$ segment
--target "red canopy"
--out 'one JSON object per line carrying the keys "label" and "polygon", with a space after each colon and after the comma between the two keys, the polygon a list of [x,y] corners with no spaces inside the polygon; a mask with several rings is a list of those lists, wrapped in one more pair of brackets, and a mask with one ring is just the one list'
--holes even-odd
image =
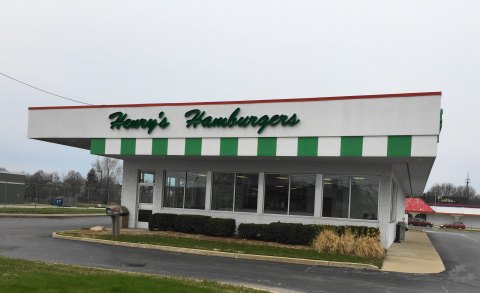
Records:
{"label": "red canopy", "polygon": [[405,210],[408,214],[408,212],[413,213],[424,213],[422,214],[429,213],[435,213],[435,212],[429,205],[425,203],[423,199],[419,198],[406,198],[405,201]]}

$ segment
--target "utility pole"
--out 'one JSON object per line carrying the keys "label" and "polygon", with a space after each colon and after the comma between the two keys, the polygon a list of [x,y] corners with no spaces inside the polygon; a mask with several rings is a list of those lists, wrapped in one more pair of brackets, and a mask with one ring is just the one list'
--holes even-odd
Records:
{"label": "utility pole", "polygon": [[469,174],[467,171],[467,178],[465,180],[466,185],[465,192],[467,193],[464,195],[468,197],[469,193],[469,185],[470,181]]}

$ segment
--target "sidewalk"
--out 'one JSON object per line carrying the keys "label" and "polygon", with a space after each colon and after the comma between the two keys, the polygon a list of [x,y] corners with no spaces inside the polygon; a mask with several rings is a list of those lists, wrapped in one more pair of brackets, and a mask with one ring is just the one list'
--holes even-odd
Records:
{"label": "sidewalk", "polygon": [[421,231],[413,231],[406,231],[405,240],[400,243],[394,243],[388,250],[386,259],[383,266],[382,271],[409,273],[418,273],[422,274],[437,273],[443,272],[445,268],[439,255],[425,232]]}

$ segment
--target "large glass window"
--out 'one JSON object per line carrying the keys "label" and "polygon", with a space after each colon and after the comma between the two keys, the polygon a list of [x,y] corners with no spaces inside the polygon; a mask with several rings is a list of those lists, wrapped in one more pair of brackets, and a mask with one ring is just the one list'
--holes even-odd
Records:
{"label": "large glass window", "polygon": [[235,174],[233,173],[213,173],[212,184],[212,193],[211,210],[221,210],[232,211],[233,209],[234,186]]}
{"label": "large glass window", "polygon": [[242,173],[214,173],[212,183],[212,201],[211,206],[212,210],[219,210],[247,212],[257,212],[258,182],[258,174]]}
{"label": "large glass window", "polygon": [[316,175],[291,175],[290,190],[290,201],[289,214],[296,215],[313,215],[314,213],[315,187]]}
{"label": "large glass window", "polygon": [[323,182],[323,210],[322,217],[346,218],[359,219],[376,220],[378,212],[378,194],[379,178],[375,176],[325,176]]}
{"label": "large glass window", "polygon": [[166,207],[178,208],[201,209],[205,209],[206,179],[206,172],[171,172],[169,171],[165,173],[165,188],[163,206]]}
{"label": "large glass window", "polygon": [[235,177],[235,195],[234,193],[235,201],[234,210],[242,212],[257,212],[258,181],[258,174],[237,173]]}
{"label": "large glass window", "polygon": [[200,172],[187,172],[187,182],[185,196],[185,201],[184,208],[195,209],[205,209],[206,182],[206,178],[207,174]]}
{"label": "large glass window", "polygon": [[324,187],[323,194],[323,211],[322,216],[325,217],[348,218],[349,199],[350,189],[350,178],[347,176],[325,176],[323,182]]}
{"label": "large glass window", "polygon": [[265,191],[264,212],[269,213],[283,214],[300,215],[305,215],[312,216],[314,213],[315,185],[316,175],[312,174],[265,174]]}
{"label": "large glass window", "polygon": [[351,179],[351,197],[350,218],[356,219],[360,219],[377,220],[378,204],[378,197],[379,177],[356,176],[352,176]]}

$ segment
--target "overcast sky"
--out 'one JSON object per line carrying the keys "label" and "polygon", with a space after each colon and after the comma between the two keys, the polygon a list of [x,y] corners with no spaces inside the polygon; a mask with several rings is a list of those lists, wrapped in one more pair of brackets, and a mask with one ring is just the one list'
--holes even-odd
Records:
{"label": "overcast sky", "polygon": [[[420,1],[357,1],[279,1],[225,1],[117,1],[3,1],[0,5],[0,72],[61,95],[93,104],[142,103],[307,97],[434,91],[443,91],[444,125],[438,147],[438,155],[428,183],[447,182],[462,185],[469,171],[473,187],[480,193],[480,114],[480,1]],[[0,165],[12,171],[33,172],[40,169],[65,173],[74,168],[85,175],[94,159],[88,151],[27,139],[27,107],[33,106],[70,105],[76,104],[31,89],[0,76]]]}

